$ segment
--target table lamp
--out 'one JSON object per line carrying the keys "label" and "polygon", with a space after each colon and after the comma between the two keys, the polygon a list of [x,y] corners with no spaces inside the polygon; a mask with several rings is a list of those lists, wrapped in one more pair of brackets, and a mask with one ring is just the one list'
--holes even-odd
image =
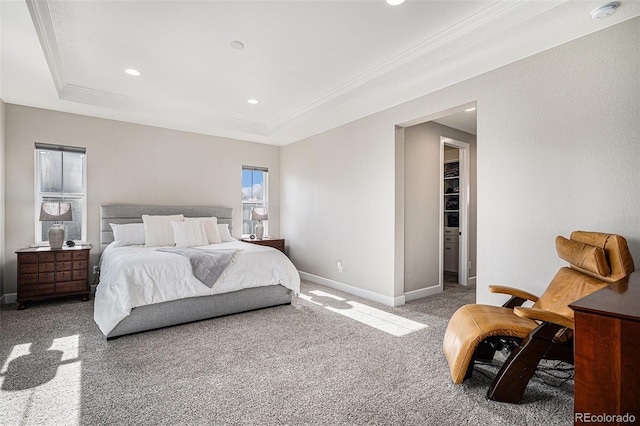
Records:
{"label": "table lamp", "polygon": [[262,240],[264,235],[264,225],[262,224],[262,220],[268,220],[268,215],[266,211],[266,208],[262,207],[255,207],[252,209],[251,218],[253,220],[258,220],[258,223],[255,228],[255,234],[257,240]]}
{"label": "table lamp", "polygon": [[41,205],[40,217],[39,219],[41,222],[46,221],[51,221],[55,223],[49,228],[48,235],[49,245],[51,249],[61,249],[65,239],[65,234],[64,227],[58,222],[68,221],[72,221],[72,214],[71,203],[65,202],[43,202]]}

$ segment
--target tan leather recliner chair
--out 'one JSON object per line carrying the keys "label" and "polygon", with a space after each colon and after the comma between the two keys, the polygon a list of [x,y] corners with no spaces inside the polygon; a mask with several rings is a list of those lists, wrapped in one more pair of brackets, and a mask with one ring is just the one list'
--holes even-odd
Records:
{"label": "tan leather recliner chair", "polygon": [[[496,350],[506,348],[512,352],[502,366],[488,391],[487,397],[492,400],[515,403],[521,400],[528,383],[542,359],[560,360],[573,364],[573,338],[574,316],[569,304],[611,283],[626,279],[634,269],[634,264],[625,239],[617,235],[592,232],[576,231],[571,234],[570,240],[560,236],[556,238],[556,246],[559,257],[568,262],[571,266],[561,268],[541,297],[514,288],[494,285],[489,287],[490,292],[507,294],[513,296],[502,307],[474,304],[464,306],[458,309],[451,318],[444,338],[443,349],[449,365],[453,382],[459,384],[472,375],[474,362],[478,360],[492,360]],[[519,306],[528,300],[535,302],[531,308]]]}

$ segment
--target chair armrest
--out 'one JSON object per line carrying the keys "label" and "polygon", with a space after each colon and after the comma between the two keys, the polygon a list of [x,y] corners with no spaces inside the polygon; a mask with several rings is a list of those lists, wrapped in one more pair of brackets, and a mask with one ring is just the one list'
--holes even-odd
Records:
{"label": "chair armrest", "polygon": [[506,294],[535,302],[538,300],[538,297],[534,295],[523,290],[511,287],[498,285],[489,285],[489,291],[493,293],[497,293]]}
{"label": "chair armrest", "polygon": [[553,312],[535,308],[519,307],[514,307],[514,313],[520,317],[535,320],[556,324],[570,329],[574,329],[574,323],[572,319],[566,317]]}
{"label": "chair armrest", "polygon": [[493,293],[499,293],[511,295],[510,299],[501,306],[508,308],[513,308],[521,305],[528,300],[535,302],[538,300],[538,297],[532,294],[522,290],[511,287],[496,285],[489,285],[489,291]]}

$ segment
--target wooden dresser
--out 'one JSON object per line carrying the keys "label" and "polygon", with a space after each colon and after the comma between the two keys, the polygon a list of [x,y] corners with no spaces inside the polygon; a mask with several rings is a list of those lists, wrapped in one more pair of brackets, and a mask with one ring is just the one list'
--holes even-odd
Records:
{"label": "wooden dresser", "polygon": [[92,246],[85,245],[69,248],[65,247],[58,250],[52,250],[48,247],[30,248],[21,249],[16,252],[18,265],[17,294],[18,309],[25,309],[28,301],[32,300],[69,295],[81,295],[83,301],[89,300],[90,289],[88,280],[89,254]]}
{"label": "wooden dresser", "polygon": [[[628,279],[600,290],[574,302],[570,307],[575,311],[575,381],[574,424],[632,424],[640,420],[640,271],[636,271]],[[635,421],[629,422],[631,415]]]}

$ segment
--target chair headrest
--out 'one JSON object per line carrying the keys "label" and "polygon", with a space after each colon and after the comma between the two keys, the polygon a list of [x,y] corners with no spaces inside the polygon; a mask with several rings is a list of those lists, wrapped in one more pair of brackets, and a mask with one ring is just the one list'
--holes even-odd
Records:
{"label": "chair headrest", "polygon": [[605,255],[604,248],[592,246],[581,242],[566,239],[560,235],[556,239],[556,248],[559,257],[569,263],[572,268],[576,267],[587,271],[602,279],[609,276],[611,271]]}
{"label": "chair headrest", "polygon": [[556,245],[559,256],[570,264],[571,268],[610,283],[618,281],[630,275],[634,270],[634,263],[625,238],[619,235],[595,232],[575,231],[571,234],[570,241],[562,237],[556,237]]}

